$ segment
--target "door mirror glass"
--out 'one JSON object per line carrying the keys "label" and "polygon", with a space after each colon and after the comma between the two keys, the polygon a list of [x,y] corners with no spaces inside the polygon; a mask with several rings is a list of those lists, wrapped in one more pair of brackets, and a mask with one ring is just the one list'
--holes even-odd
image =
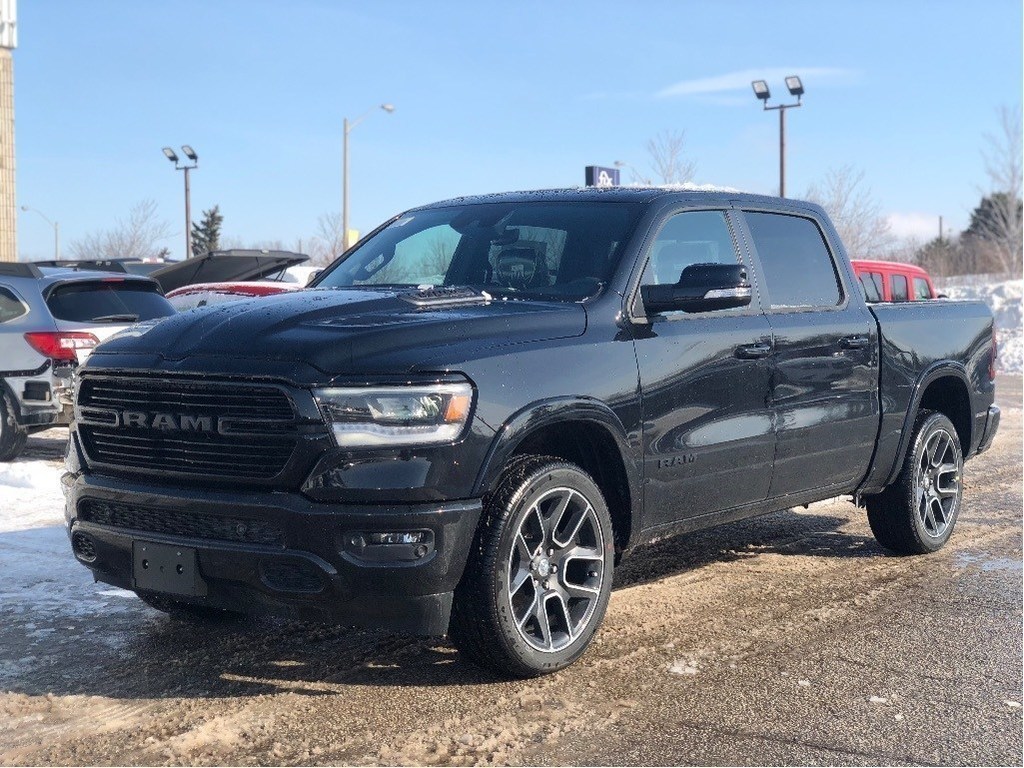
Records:
{"label": "door mirror glass", "polygon": [[721,264],[701,263],[688,266],[683,270],[677,283],[664,285],[642,285],[641,295],[645,310],[648,315],[671,311],[702,312],[742,307],[750,304],[752,294],[746,267],[740,264]]}

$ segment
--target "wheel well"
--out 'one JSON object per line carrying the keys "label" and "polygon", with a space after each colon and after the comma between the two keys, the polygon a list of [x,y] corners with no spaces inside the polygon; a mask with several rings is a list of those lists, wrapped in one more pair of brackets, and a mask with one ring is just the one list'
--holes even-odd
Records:
{"label": "wheel well", "polygon": [[591,477],[602,491],[610,512],[617,551],[623,550],[629,542],[632,523],[632,507],[628,476],[615,439],[607,429],[593,422],[573,421],[549,425],[526,436],[515,448],[512,456],[528,454],[556,456],[577,465]]}
{"label": "wheel well", "polygon": [[944,376],[930,383],[923,394],[918,408],[940,412],[948,417],[956,429],[964,454],[969,453],[972,428],[972,411],[967,387],[961,380],[953,376]]}

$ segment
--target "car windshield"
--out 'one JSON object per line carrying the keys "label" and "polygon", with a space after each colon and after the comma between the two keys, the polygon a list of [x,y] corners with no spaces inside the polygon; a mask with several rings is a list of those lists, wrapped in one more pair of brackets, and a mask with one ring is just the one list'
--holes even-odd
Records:
{"label": "car windshield", "polygon": [[391,223],[321,275],[313,285],[319,288],[345,288],[363,286],[466,286],[496,294],[563,301],[578,301],[594,294],[610,279],[642,208],[638,203],[604,202],[509,202],[465,205],[409,212]]}
{"label": "car windshield", "polygon": [[66,321],[123,324],[169,316],[175,313],[174,309],[159,292],[155,283],[122,280],[115,278],[96,281],[79,281],[57,286],[49,293],[46,300],[48,308],[56,319]]}

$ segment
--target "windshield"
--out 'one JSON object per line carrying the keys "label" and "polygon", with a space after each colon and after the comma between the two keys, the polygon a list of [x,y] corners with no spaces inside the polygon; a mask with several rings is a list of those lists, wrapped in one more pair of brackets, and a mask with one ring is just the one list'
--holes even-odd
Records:
{"label": "windshield", "polygon": [[313,285],[320,288],[371,286],[466,286],[497,294],[575,302],[595,293],[611,277],[642,208],[636,203],[572,202],[511,202],[451,207],[410,212],[390,224],[322,275]]}

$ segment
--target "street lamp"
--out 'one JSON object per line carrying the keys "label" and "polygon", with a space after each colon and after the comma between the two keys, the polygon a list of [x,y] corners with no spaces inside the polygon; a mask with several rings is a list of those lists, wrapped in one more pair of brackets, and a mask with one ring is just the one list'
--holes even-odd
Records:
{"label": "street lamp", "polygon": [[175,169],[184,171],[185,203],[185,224],[186,246],[185,259],[192,257],[192,230],[190,206],[190,171],[198,167],[198,155],[190,145],[182,145],[181,150],[192,164],[188,165],[181,162],[177,154],[169,147],[164,147],[162,151],[169,161],[175,164]]}
{"label": "street lamp", "polygon": [[54,230],[54,257],[55,261],[60,261],[59,231],[59,222],[51,221],[47,216],[37,209],[32,208],[23,204],[20,210],[27,212],[32,211],[36,213],[46,221]]}
{"label": "street lamp", "polygon": [[618,160],[614,161],[614,165],[619,168],[629,168],[635,177],[643,184],[649,186],[653,185],[651,179],[644,177],[636,167],[625,161]]}
{"label": "street lamp", "polygon": [[763,109],[767,111],[774,110],[779,111],[779,122],[780,136],[779,143],[780,151],[779,196],[785,198],[785,113],[787,109],[800,107],[804,90],[801,79],[797,76],[787,76],[784,81],[791,95],[796,97],[796,103],[767,106],[770,98],[770,90],[765,80],[756,80],[751,83],[756,98],[763,102]]}
{"label": "street lamp", "polygon": [[[344,117],[343,146],[343,196],[342,217],[343,239],[343,250],[347,250],[350,246],[349,239],[349,183],[348,138],[350,132],[377,108],[368,111],[358,118],[352,121]],[[394,112],[395,108],[391,103],[380,104],[378,108],[390,114]]]}

